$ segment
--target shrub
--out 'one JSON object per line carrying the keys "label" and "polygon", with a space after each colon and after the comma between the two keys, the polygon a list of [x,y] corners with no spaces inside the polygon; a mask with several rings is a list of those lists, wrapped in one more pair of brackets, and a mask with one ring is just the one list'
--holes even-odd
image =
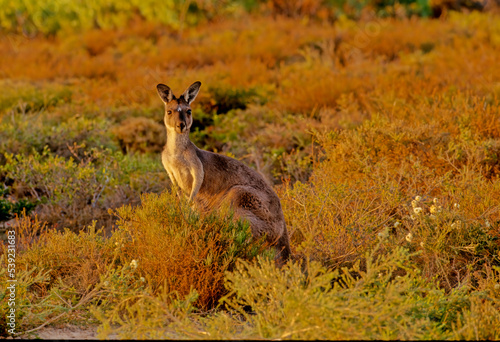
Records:
{"label": "shrub", "polygon": [[[114,253],[116,248],[114,239],[106,238],[102,229],[96,229],[95,222],[77,234],[66,229],[65,231],[47,230],[37,239],[31,242],[28,249],[23,252],[19,263],[22,268],[35,268],[41,271],[47,271],[50,276],[50,281],[39,289],[42,294],[62,280],[79,295],[83,295],[91,288],[95,286],[115,258]],[[33,223],[31,227],[37,227]]]}
{"label": "shrub", "polygon": [[0,189],[0,222],[10,220],[15,216],[19,216],[23,213],[28,214],[36,207],[37,203],[25,199],[21,199],[16,201],[5,197],[9,194],[10,189],[6,186],[4,189]]}
{"label": "shrub", "polygon": [[497,299],[493,301],[489,298],[484,299],[480,298],[475,298],[471,300],[471,306],[470,311],[465,311],[460,320],[458,320],[453,338],[463,340],[498,340],[500,337],[500,333],[498,327],[500,323],[500,301]]}
{"label": "shrub", "polygon": [[124,240],[123,254],[129,259],[137,260],[139,273],[146,278],[154,291],[176,292],[182,297],[190,293],[192,289],[196,290],[199,297],[194,303],[196,307],[206,310],[215,306],[219,298],[225,293],[223,285],[224,272],[232,268],[237,258],[251,258],[260,250],[259,245],[252,242],[252,238],[248,224],[234,220],[231,213],[217,215],[213,213],[199,216],[185,202],[179,201],[174,193],[166,192],[160,195],[146,194],[141,197],[142,205],[136,208],[125,206],[117,209],[115,214],[120,218],[117,223],[118,232]]}
{"label": "shrub", "polygon": [[320,14],[324,15],[329,14],[325,8],[325,4],[328,1],[316,0],[296,1],[276,0],[272,0],[268,1],[268,5],[274,14],[279,14],[291,17],[314,16]]}
{"label": "shrub", "polygon": [[[95,148],[108,148],[115,151],[117,147],[113,142],[111,137],[104,133],[108,130],[109,124],[107,120],[97,119],[90,119],[78,116],[65,121],[58,118],[52,113],[44,114],[38,113],[37,114],[19,115],[8,120],[4,119],[0,124],[0,136],[1,140],[0,145],[4,153],[19,154],[29,154],[34,150],[39,153],[43,153],[45,147],[58,155],[66,158],[70,157],[85,158],[83,152]],[[2,154],[0,161],[5,163],[5,158]]]}
{"label": "shrub", "polygon": [[103,166],[97,167],[91,164],[93,160],[99,158],[105,159],[108,152],[102,152],[95,150],[88,154],[85,159],[78,162],[71,158],[67,160],[51,153],[46,147],[41,155],[36,152],[29,156],[19,155],[15,156],[6,154],[7,163],[0,170],[6,177],[15,181],[13,188],[17,198],[32,198],[41,202],[37,209],[39,213],[43,215],[43,219],[57,225],[64,227],[75,227],[86,222],[90,223],[94,219],[102,215],[99,204],[103,202],[101,196],[108,186],[113,186],[116,181],[105,161],[101,160]]}
{"label": "shrub", "polygon": [[[24,269],[16,266],[15,298],[16,320],[16,325],[15,332],[19,333],[27,326],[29,326],[31,320],[30,313],[31,308],[33,295],[33,289],[42,284],[46,283],[49,277],[46,271],[37,271],[35,267]],[[7,270],[6,249],[2,247],[2,255],[0,255],[0,285],[4,290],[0,290],[0,313],[4,318],[9,314],[12,307],[8,304],[8,300],[10,293],[9,287],[13,283],[8,281]],[[7,325],[7,319],[0,320],[0,336],[5,337],[12,335],[7,331],[13,328]]]}
{"label": "shrub", "polygon": [[[50,226],[77,230],[84,224],[91,224],[92,220],[97,220],[109,229],[113,221],[107,210],[125,204],[136,204],[139,200],[139,195],[143,192],[161,192],[169,185],[168,179],[158,159],[148,156],[124,156],[120,153],[114,153],[109,150],[91,149],[76,153],[74,157],[67,159],[52,153],[46,147],[41,154],[35,152],[30,155],[16,155],[6,154],[6,164],[0,167],[0,173],[7,181],[12,182],[12,199],[17,200],[25,199],[39,202],[36,211],[42,220],[48,222]],[[76,145],[75,149],[83,148]],[[84,157],[78,159],[79,154]]]}
{"label": "shrub", "polygon": [[[498,236],[496,232],[500,213],[498,209],[498,182],[492,182],[478,172],[473,174],[469,171],[473,164],[453,174],[449,167],[430,153],[426,155],[427,167],[416,157],[412,158],[412,153],[423,155],[426,148],[425,144],[405,143],[411,134],[400,136],[396,141],[383,134],[365,135],[365,128],[361,127],[354,131],[337,134],[331,133],[320,138],[324,151],[323,160],[313,166],[313,173],[308,183],[286,184],[279,189],[286,221],[291,233],[295,253],[334,265],[348,264],[358,258],[380,238],[389,237],[387,247],[402,244],[420,253],[415,260],[422,271],[422,276],[439,280],[442,287],[451,289],[464,282],[474,284],[473,275],[486,261],[498,265],[500,261],[495,251],[498,247]],[[401,147],[400,157],[392,156]],[[436,158],[436,165],[432,168],[431,158]],[[376,125],[367,130],[375,129]]]}
{"label": "shrub", "polygon": [[376,235],[392,216],[402,195],[389,184],[379,184],[379,186],[370,188],[362,181],[354,185],[331,182],[328,178],[314,173],[309,183],[296,182],[292,187],[288,182],[279,189],[278,193],[282,199],[284,213],[290,233],[294,252],[305,258],[310,258],[317,261],[321,260],[324,264],[332,266],[349,265],[361,256],[376,243]]}
{"label": "shrub", "polygon": [[131,151],[139,152],[161,152],[166,142],[166,135],[164,126],[151,119],[143,117],[133,117],[123,121],[120,125],[114,128],[113,132],[118,140],[121,148],[124,153]]}
{"label": "shrub", "polygon": [[72,102],[72,90],[67,86],[54,83],[47,83],[42,85],[19,81],[14,82],[11,80],[2,80],[0,84],[2,91],[0,98],[0,111],[5,112],[11,111],[24,114],[30,112],[35,113],[40,111],[53,109],[55,107]]}
{"label": "shrub", "polygon": [[[399,243],[407,246],[412,251],[419,252],[415,259],[422,272],[423,276],[439,281],[442,288],[453,289],[464,283],[477,286],[477,278],[474,274],[483,268],[487,264],[500,265],[500,257],[497,253],[499,242],[494,233],[495,229],[489,221],[491,217],[487,209],[481,214],[482,218],[468,218],[461,207],[465,203],[452,203],[438,199],[422,198],[418,195],[416,200],[412,200],[412,204],[400,212],[408,214],[401,217],[395,217],[392,240],[389,244]],[[482,206],[482,203],[476,203],[475,206]]]}
{"label": "shrub", "polygon": [[[464,287],[447,294],[434,283],[421,277],[415,264],[411,262],[409,252],[399,247],[381,255],[375,247],[366,257],[366,268],[360,268],[358,261],[353,267],[330,272],[319,263],[309,262],[305,273],[298,264],[289,264],[279,271],[268,262],[255,263],[239,262],[234,272],[227,274],[227,285],[231,292],[224,300],[230,311],[202,321],[206,324],[202,330],[212,338],[257,338],[338,339],[443,339],[451,336],[450,329],[460,313],[469,308],[470,300]],[[240,320],[241,315],[246,323],[241,325],[228,325],[230,320]],[[243,309],[248,305],[252,308],[251,314]]]}
{"label": "shrub", "polygon": [[229,88],[211,88],[210,91],[213,98],[214,103],[212,107],[217,113],[222,114],[226,113],[231,110],[236,109],[245,109],[249,103],[254,102],[261,102],[261,104],[265,103],[265,99],[259,94],[257,90],[252,88],[248,89],[237,89],[231,87]]}
{"label": "shrub", "polygon": [[31,35],[39,33],[47,35],[54,35],[60,32],[87,30],[93,28],[112,28],[123,27],[132,19],[139,17],[151,22],[164,24],[176,29],[182,28],[185,24],[196,24],[205,18],[231,14],[235,1],[222,1],[215,4],[209,1],[197,1],[188,7],[181,2],[172,0],[159,3],[152,1],[134,1],[127,3],[116,1],[96,1],[92,3],[66,2],[63,7],[58,1],[51,0],[43,3],[26,1],[18,3],[14,3],[7,1],[0,2],[1,8],[0,15],[1,29],[12,32],[18,32]]}
{"label": "shrub", "polygon": [[462,328],[462,333],[473,326],[467,325],[471,319],[478,319],[477,310],[492,310],[492,316],[485,317],[477,327],[482,332],[474,336],[496,336],[494,330],[487,332],[496,318],[494,306],[489,303],[484,304],[483,299],[494,299],[480,292],[468,293],[467,287],[462,287],[447,293],[434,282],[421,277],[417,266],[412,261],[408,250],[400,247],[386,252],[376,247],[363,257],[365,266],[361,267],[359,261],[352,267],[330,271],[317,262],[307,261],[304,265],[289,263],[281,269],[277,269],[273,262],[260,258],[253,262],[238,261],[235,270],[226,273],[226,287],[230,292],[220,300],[226,309],[215,314],[204,316],[188,314],[192,311],[193,294],[177,300],[177,305],[173,307],[157,301],[164,295],[156,298],[146,297],[141,302],[141,309],[135,304],[130,306],[127,317],[133,315],[133,319],[121,320],[122,326],[112,329],[108,320],[101,337],[106,337],[113,332],[119,332],[121,337],[135,338],[168,337],[172,338],[211,339],[304,339],[446,339],[465,335],[455,335],[456,324]]}
{"label": "shrub", "polygon": [[[119,216],[118,229],[107,238],[102,229],[97,230],[95,221],[86,229],[79,232],[49,230],[36,218],[32,220],[26,216],[16,220],[17,253],[16,268],[18,283],[18,305],[22,308],[18,314],[18,330],[26,330],[47,321],[54,323],[77,315],[82,309],[85,320],[90,306],[95,317],[114,326],[120,324],[126,332],[136,320],[149,319],[141,314],[153,309],[159,314],[165,315],[164,310],[185,314],[214,307],[225,292],[223,284],[224,271],[232,269],[237,258],[251,258],[261,251],[261,241],[253,241],[248,224],[234,220],[231,212],[199,216],[192,211],[186,202],[179,202],[174,193],[166,192],[161,195],[150,194],[142,196],[142,206],[135,208],[126,205],[115,212]],[[150,322],[159,324],[155,315]],[[2,305],[0,311],[4,312],[6,307]]]}
{"label": "shrub", "polygon": [[[95,293],[93,289],[99,281],[100,277],[106,273],[110,265],[114,263],[113,253],[115,245],[113,240],[104,238],[102,231],[95,228],[95,223],[86,230],[76,234],[69,231],[59,232],[52,230],[47,230],[45,224],[36,219],[24,215],[13,224],[16,236],[16,332],[19,333],[38,325],[49,322],[56,322],[64,316],[71,313],[84,303],[89,301]],[[2,256],[2,272],[7,269],[3,265],[5,261]],[[2,243],[2,252],[6,252],[6,245]],[[6,282],[7,277],[2,274],[2,281]]]}

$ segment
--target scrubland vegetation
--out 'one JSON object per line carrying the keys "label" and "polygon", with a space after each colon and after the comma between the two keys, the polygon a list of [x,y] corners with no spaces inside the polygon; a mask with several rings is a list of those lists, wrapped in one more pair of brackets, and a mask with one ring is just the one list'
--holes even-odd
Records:
{"label": "scrubland vegetation", "polygon": [[[0,2],[0,219],[16,227],[17,331],[33,334],[42,326],[63,324],[99,325],[100,337],[140,338],[365,339],[500,339],[500,17],[492,2],[486,11],[449,11],[450,3],[407,2],[261,1],[129,2],[93,2],[93,6],[63,1]],[[233,220],[230,210],[201,215],[175,194],[158,156],[165,141],[162,104],[155,91],[156,83],[167,83],[177,95],[197,79],[203,86],[193,106],[194,123],[191,136],[197,146],[240,159],[264,175],[280,197],[291,240],[293,262],[278,270],[261,241],[252,241],[247,223]],[[0,282],[2,286],[0,314],[7,315],[7,255],[4,241]],[[4,319],[0,321],[0,335],[8,335]]]}

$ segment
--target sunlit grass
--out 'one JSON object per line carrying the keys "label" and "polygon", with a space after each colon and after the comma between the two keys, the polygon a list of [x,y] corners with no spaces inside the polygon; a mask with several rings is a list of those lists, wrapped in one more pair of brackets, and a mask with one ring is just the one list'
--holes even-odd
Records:
{"label": "sunlit grass", "polygon": [[[368,17],[358,22],[341,15],[336,22],[288,17],[247,16],[244,20],[226,19],[184,28],[180,39],[178,29],[154,21],[135,20],[123,28],[67,30],[64,34],[27,36],[10,34],[0,37],[0,155],[1,203],[36,204],[33,214],[11,222],[18,226],[19,331],[34,329],[45,323],[76,322],[98,324],[102,338],[114,333],[123,338],[440,339],[500,339],[500,71],[498,67],[500,40],[498,13],[452,13],[440,19]],[[193,107],[194,121],[193,141],[200,147],[236,157],[261,172],[274,187],[281,200],[291,242],[294,262],[278,270],[263,258],[251,261],[260,248],[252,243],[245,223],[233,221],[230,211],[202,216],[173,193],[159,156],[164,140],[162,105],[155,92],[156,83],[166,83],[178,92],[197,79],[204,85]],[[276,0],[272,11],[313,11],[315,2],[301,9],[280,9]],[[8,306],[0,304],[2,316]],[[0,334],[6,334],[2,320]]]}

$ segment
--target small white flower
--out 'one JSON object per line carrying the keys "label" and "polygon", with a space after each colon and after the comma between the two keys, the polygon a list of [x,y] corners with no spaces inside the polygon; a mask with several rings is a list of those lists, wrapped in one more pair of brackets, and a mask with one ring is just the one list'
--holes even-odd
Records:
{"label": "small white flower", "polygon": [[106,281],[102,284],[107,287],[108,285],[109,287],[109,282],[107,281]]}
{"label": "small white flower", "polygon": [[491,226],[490,222],[488,221],[490,220],[485,220],[485,223],[486,227],[490,228]]}
{"label": "small white flower", "polygon": [[460,204],[456,203],[455,202],[453,206],[458,209],[459,207],[460,209]]}
{"label": "small white flower", "polygon": [[425,245],[425,243],[423,241],[420,243],[420,245],[423,249]]}
{"label": "small white flower", "polygon": [[411,203],[412,207],[416,207],[418,204],[419,203],[415,200],[411,200],[413,201]]}
{"label": "small white flower", "polygon": [[140,277],[140,279],[139,279],[141,282],[145,282],[145,278],[144,277]]}
{"label": "small white flower", "polygon": [[422,209],[421,207],[420,207],[415,207],[413,210],[415,214],[419,215],[420,213],[421,215]]}
{"label": "small white flower", "polygon": [[139,266],[138,265],[137,259],[136,261],[135,259],[131,261],[130,266],[131,267],[134,269],[135,269]]}
{"label": "small white flower", "polygon": [[378,233],[378,237],[381,239],[384,239],[388,237],[389,233],[389,228],[386,226],[384,226],[384,229]]}
{"label": "small white flower", "polygon": [[457,222],[453,222],[451,225],[451,228],[456,228],[457,226]]}
{"label": "small white flower", "polygon": [[438,198],[433,198],[433,202],[436,206],[438,203]]}
{"label": "small white flower", "polygon": [[394,228],[397,228],[401,223],[398,221],[397,220],[394,224]]}
{"label": "small white flower", "polygon": [[413,236],[411,232],[410,233],[406,235],[405,239],[409,242],[411,242],[413,238]]}
{"label": "small white flower", "polygon": [[410,215],[410,219],[412,220],[416,220],[416,217],[414,215]]}
{"label": "small white flower", "polygon": [[421,196],[416,196],[415,199],[417,202],[421,201]]}

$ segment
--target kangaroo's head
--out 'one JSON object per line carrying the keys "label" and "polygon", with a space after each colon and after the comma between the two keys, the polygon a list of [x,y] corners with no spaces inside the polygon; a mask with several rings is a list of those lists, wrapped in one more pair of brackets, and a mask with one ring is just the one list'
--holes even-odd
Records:
{"label": "kangaroo's head", "polygon": [[202,83],[198,81],[189,86],[183,94],[177,99],[168,86],[163,84],[158,84],[157,87],[158,94],[165,104],[165,115],[164,120],[167,130],[174,130],[178,133],[189,133],[189,131],[193,122],[190,105],[196,97],[199,91],[201,84]]}

